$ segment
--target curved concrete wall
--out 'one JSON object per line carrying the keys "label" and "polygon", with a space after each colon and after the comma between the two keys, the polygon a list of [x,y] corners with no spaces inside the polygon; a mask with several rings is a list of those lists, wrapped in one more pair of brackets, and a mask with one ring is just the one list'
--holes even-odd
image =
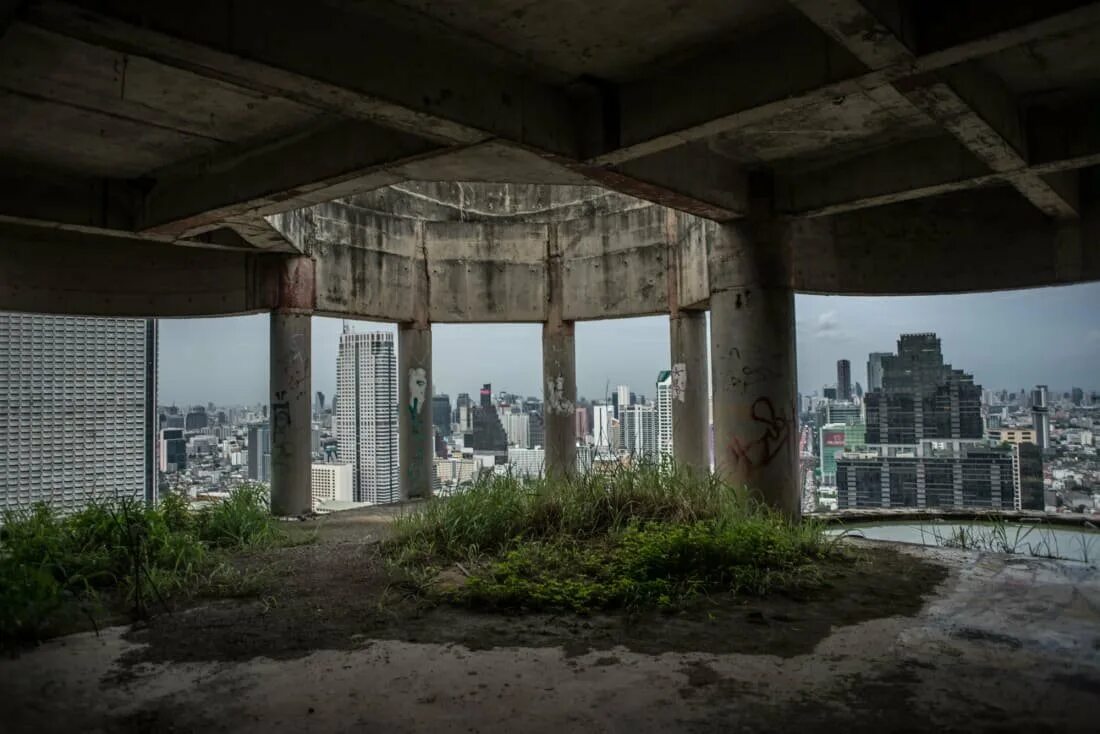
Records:
{"label": "curved concrete wall", "polygon": [[[537,322],[547,320],[548,252],[561,252],[562,318],[571,321],[646,315],[707,306],[713,279],[736,275],[741,262],[711,261],[719,224],[655,205],[617,209],[566,221],[525,222],[514,217],[424,221],[359,205],[362,199],[326,203],[269,218],[270,225],[315,263],[316,314],[405,322]],[[1075,222],[1056,222],[1032,208],[1020,206],[1014,190],[1004,187],[870,208],[827,217],[790,220],[783,246],[791,249],[790,287],[800,292],[876,295],[950,293],[1052,285],[1100,279],[1100,221],[1094,214]],[[272,277],[288,254],[189,246],[151,240],[6,224],[0,248],[0,309],[72,314],[173,317],[243,313],[274,308]]]}

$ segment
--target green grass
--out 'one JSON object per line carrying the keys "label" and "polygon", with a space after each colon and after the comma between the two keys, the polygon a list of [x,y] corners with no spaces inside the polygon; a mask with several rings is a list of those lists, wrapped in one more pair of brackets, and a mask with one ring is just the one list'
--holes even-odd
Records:
{"label": "green grass", "polygon": [[[765,594],[778,589],[812,585],[817,577],[814,563],[835,553],[816,522],[793,524],[712,476],[666,465],[644,464],[603,475],[592,474],[566,479],[524,481],[510,476],[486,478],[458,496],[430,501],[419,510],[396,521],[394,535],[384,548],[396,578],[425,597],[435,596],[478,607],[588,611],[596,609],[674,607],[700,595],[715,593]],[[466,578],[462,584],[441,590],[435,582],[441,569],[458,568]]]}
{"label": "green grass", "polygon": [[169,598],[214,589],[225,591],[243,580],[225,562],[225,551],[269,546],[281,542],[281,533],[269,513],[265,491],[254,486],[241,486],[226,501],[197,512],[190,511],[184,498],[168,494],[155,509],[133,499],[94,503],[73,515],[62,516],[41,503],[28,511],[4,513],[0,533],[0,642],[37,639],[83,618],[93,621],[121,606],[138,618],[148,615],[151,604],[167,608]]}

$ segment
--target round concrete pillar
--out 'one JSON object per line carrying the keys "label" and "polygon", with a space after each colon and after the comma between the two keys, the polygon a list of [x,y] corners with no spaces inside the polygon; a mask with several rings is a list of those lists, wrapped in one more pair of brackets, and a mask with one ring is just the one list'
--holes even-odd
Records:
{"label": "round concrete pillar", "polygon": [[573,474],[576,469],[576,439],[575,416],[576,390],[575,365],[575,335],[573,321],[559,321],[555,323],[544,323],[542,333],[544,401],[545,469],[547,476],[564,476]]}
{"label": "round concrete pillar", "polygon": [[312,511],[311,474],[311,317],[309,313],[275,310],[270,315],[270,405],[271,505],[272,513],[278,516],[294,516]]}
{"label": "round concrete pillar", "polygon": [[671,382],[670,396],[671,400],[673,455],[677,464],[703,472],[710,471],[709,371],[707,349],[706,311],[681,311],[670,316]]}
{"label": "round concrete pillar", "polygon": [[432,396],[432,337],[430,325],[403,324],[398,329],[399,429],[400,483],[402,499],[431,497],[434,469],[434,439],[431,404]]}
{"label": "round concrete pillar", "polygon": [[740,222],[721,226],[709,257],[711,284],[711,345],[716,471],[733,486],[747,486],[756,497],[794,520],[800,516],[799,435],[797,400],[794,294],[789,285],[786,229],[777,220],[763,222]]}

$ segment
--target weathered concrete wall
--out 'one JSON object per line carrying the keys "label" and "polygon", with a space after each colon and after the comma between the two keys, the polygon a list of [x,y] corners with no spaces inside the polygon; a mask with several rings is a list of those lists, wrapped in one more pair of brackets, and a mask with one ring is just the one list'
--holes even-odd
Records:
{"label": "weathered concrete wall", "polygon": [[429,268],[429,311],[432,322],[476,322],[543,321],[546,316],[546,244],[549,225],[529,224],[482,223],[472,224],[442,222],[425,224],[425,250]]}
{"label": "weathered concrete wall", "polygon": [[659,207],[649,207],[602,218],[568,222],[557,226],[563,261],[563,317],[568,321],[660,313],[668,310],[667,294],[668,236],[665,212]]}
{"label": "weathered concrete wall", "polygon": [[179,246],[161,242],[14,225],[0,226],[0,310],[61,314],[133,317],[186,317],[237,314],[262,311],[274,307],[277,293],[277,274],[285,256],[254,254],[240,251]]}
{"label": "weathered concrete wall", "polygon": [[413,320],[417,291],[414,270],[424,266],[418,259],[422,224],[412,220],[387,217],[338,202],[332,202],[304,210],[301,216],[311,219],[312,235],[306,243],[309,253],[317,260],[317,313],[401,321]]}

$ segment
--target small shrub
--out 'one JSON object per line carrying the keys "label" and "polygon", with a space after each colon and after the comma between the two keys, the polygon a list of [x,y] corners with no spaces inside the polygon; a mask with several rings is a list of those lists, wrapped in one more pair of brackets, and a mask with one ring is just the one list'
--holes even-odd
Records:
{"label": "small shrub", "polygon": [[171,595],[201,592],[205,588],[245,592],[252,584],[213,554],[220,552],[269,546],[282,541],[283,535],[268,510],[266,491],[259,487],[245,486],[233,491],[226,501],[196,513],[191,511],[185,498],[168,493],[156,508],[130,498],[95,503],[64,518],[42,503],[24,512],[4,512],[0,532],[0,641],[36,639],[57,624],[106,600],[129,605],[134,616],[143,617],[151,603],[164,604]]}
{"label": "small shrub", "polygon": [[267,547],[275,544],[282,538],[277,523],[271,516],[267,491],[260,485],[241,485],[233,490],[226,499],[202,510],[196,518],[198,536],[204,541],[214,546],[244,549]]}

